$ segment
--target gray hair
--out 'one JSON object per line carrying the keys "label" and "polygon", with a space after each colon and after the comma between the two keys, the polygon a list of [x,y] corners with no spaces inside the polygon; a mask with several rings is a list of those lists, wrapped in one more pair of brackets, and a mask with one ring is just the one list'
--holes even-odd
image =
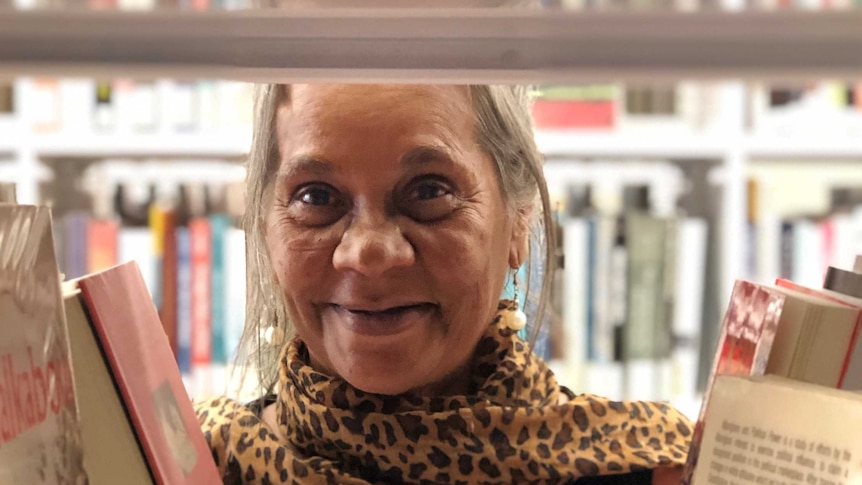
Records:
{"label": "gray hair", "polygon": [[[258,383],[264,393],[271,393],[278,379],[278,361],[286,343],[294,336],[295,330],[288,318],[282,292],[275,280],[265,239],[265,225],[275,175],[279,167],[279,150],[276,132],[276,114],[278,107],[289,100],[289,87],[281,85],[263,85],[256,87],[255,98],[253,139],[248,161],[245,216],[247,279],[246,319],[236,359],[247,370],[250,364],[256,367]],[[555,242],[548,194],[542,168],[543,158],[535,145],[530,110],[529,89],[521,86],[475,85],[469,88],[477,122],[476,137],[481,147],[495,163],[502,193],[511,211],[525,217],[532,217],[530,253],[527,264],[544,268],[540,282],[527,282],[527,298],[535,302],[536,313],[531,316],[535,323],[530,342],[535,342],[547,305],[553,271],[552,260]],[[262,338],[262,333],[270,327],[278,328],[276,340]],[[536,201],[541,204],[541,211],[535,215]],[[539,247],[542,254],[534,254],[533,248]],[[538,285],[538,299],[534,289]]]}

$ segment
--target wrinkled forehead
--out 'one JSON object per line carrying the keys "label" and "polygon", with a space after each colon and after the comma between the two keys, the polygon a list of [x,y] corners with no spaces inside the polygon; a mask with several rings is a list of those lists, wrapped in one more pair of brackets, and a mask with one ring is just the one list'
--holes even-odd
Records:
{"label": "wrinkled forehead", "polygon": [[284,88],[286,92],[278,111],[278,122],[280,134],[285,135],[298,129],[309,128],[321,129],[328,126],[351,124],[371,127],[376,125],[396,123],[405,128],[422,129],[431,126],[450,130],[455,134],[472,134],[475,123],[475,115],[472,105],[469,87],[452,85],[399,85],[395,84],[373,85],[349,84],[297,84]]}

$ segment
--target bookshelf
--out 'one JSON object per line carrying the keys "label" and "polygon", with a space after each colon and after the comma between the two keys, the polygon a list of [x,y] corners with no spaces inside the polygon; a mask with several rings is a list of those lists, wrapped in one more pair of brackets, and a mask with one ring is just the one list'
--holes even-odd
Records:
{"label": "bookshelf", "polygon": [[[750,97],[758,94],[758,83],[780,80],[802,83],[829,78],[858,79],[862,60],[862,12],[695,12],[581,13],[520,10],[362,10],[309,11],[127,12],[72,10],[6,12],[0,15],[0,79],[16,79],[16,96],[27,98],[37,78],[66,76],[186,81],[208,79],[251,81],[343,81],[599,83],[660,83],[681,80],[712,85],[715,109],[704,126],[693,128],[684,124],[640,122],[631,117],[608,130],[539,129],[535,138],[548,160],[549,177],[557,184],[609,179],[647,181],[672,196],[681,192],[678,170],[696,171],[720,190],[714,238],[718,249],[716,302],[723,307],[737,278],[745,274],[747,180],[753,167],[774,160],[797,160],[804,163],[830,159],[862,164],[862,147],[852,120],[842,133],[771,132],[750,124]],[[249,130],[232,127],[199,128],[183,134],[161,127],[149,132],[81,130],[34,133],[28,128],[32,114],[23,101],[14,117],[0,121],[0,148],[0,179],[17,181],[20,202],[39,201],[40,184],[51,179],[55,187],[67,182],[56,178],[57,167],[78,171],[97,161],[115,161],[111,180],[144,179],[183,182],[207,171],[216,183],[242,178],[241,163],[251,142]]]}
{"label": "bookshelf", "polygon": [[550,12],[525,9],[418,10],[410,9],[321,9],[317,10],[245,10],[237,12],[197,12],[156,10],[149,12],[66,10],[10,11],[0,17],[0,74],[8,76],[33,75],[149,75],[176,77],[216,77],[260,81],[277,79],[448,82],[567,82],[612,79],[756,78],[761,79],[808,79],[857,76],[862,48],[862,11],[695,12]]}

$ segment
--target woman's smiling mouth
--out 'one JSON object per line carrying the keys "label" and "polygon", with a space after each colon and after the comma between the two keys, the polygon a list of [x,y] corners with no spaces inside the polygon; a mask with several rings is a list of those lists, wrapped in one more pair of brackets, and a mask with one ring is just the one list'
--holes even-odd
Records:
{"label": "woman's smiling mouth", "polygon": [[334,323],[344,326],[353,333],[369,336],[385,336],[394,335],[407,330],[416,324],[430,319],[437,308],[433,303],[412,303],[403,305],[371,307],[363,305],[345,305],[331,304],[329,308],[335,319]]}

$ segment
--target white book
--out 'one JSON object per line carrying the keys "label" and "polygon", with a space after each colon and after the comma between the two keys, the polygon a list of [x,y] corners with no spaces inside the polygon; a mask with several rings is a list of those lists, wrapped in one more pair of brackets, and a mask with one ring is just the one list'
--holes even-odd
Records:
{"label": "white book", "polygon": [[793,251],[792,261],[793,267],[792,280],[806,286],[817,286],[821,284],[827,267],[823,257],[823,241],[817,224],[807,219],[801,219],[793,222]]}
{"label": "white book", "polygon": [[137,263],[145,283],[151,295],[156,294],[158,284],[159,270],[156,266],[156,259],[153,253],[153,238],[152,231],[147,227],[120,227],[118,234],[118,263],[124,263],[130,261],[134,261]]}
{"label": "white book", "polygon": [[563,222],[564,279],[563,298],[563,308],[564,356],[567,374],[571,382],[564,383],[577,392],[583,387],[583,370],[587,357],[587,287],[588,244],[587,231],[587,223],[585,219],[571,218]]}
{"label": "white book", "polygon": [[94,115],[96,100],[96,86],[94,81],[89,79],[74,79],[63,79],[59,85],[60,93],[59,97],[60,103],[60,125],[65,135],[87,134],[93,131]]}
{"label": "white book", "polygon": [[228,362],[233,362],[245,321],[246,287],[245,233],[241,229],[229,228],[225,236],[225,249],[226,262],[225,266],[226,296],[225,312],[227,316],[225,332],[227,345],[230,350]]}
{"label": "white book", "polygon": [[671,398],[691,398],[697,394],[698,364],[703,312],[703,303],[706,267],[707,225],[706,220],[694,218],[681,218],[677,224],[677,233],[676,284],[673,320],[674,345],[672,349],[670,389]]}

